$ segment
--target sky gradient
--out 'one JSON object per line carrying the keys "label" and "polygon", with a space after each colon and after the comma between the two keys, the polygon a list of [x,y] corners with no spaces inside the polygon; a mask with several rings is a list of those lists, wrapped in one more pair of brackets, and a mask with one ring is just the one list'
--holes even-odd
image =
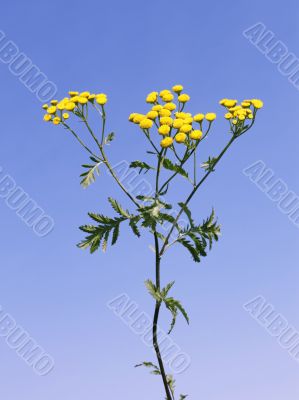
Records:
{"label": "sky gradient", "polygon": [[[190,206],[199,221],[207,216],[213,206],[222,226],[222,238],[201,264],[195,264],[183,248],[174,248],[165,257],[162,270],[162,282],[175,281],[174,295],[181,300],[190,313],[190,328],[180,318],[172,339],[193,359],[189,369],[178,377],[178,393],[188,393],[191,399],[232,400],[298,399],[299,365],[266,329],[256,322],[242,305],[260,295],[293,326],[299,330],[298,302],[298,251],[299,229],[242,171],[259,160],[287,185],[288,190],[298,194],[299,92],[268,58],[242,34],[259,21],[293,53],[299,57],[298,32],[299,2],[287,0],[282,4],[256,1],[232,3],[217,1],[204,2],[190,1],[139,2],[135,1],[54,1],[50,2],[27,1],[9,1],[2,5],[0,29],[58,88],[57,98],[63,98],[68,90],[108,92],[108,129],[116,131],[116,139],[108,150],[113,164],[142,158],[146,148],[144,138],[127,120],[129,113],[147,110],[144,100],[147,93],[181,83],[191,97],[190,108],[192,112],[216,112],[218,116],[211,136],[203,149],[202,160],[219,152],[228,140],[227,126],[218,102],[222,98],[262,98],[265,104],[253,129],[236,143]],[[139,306],[140,312],[153,313],[152,299],[145,293],[144,280],[154,276],[154,257],[147,234],[139,240],[124,230],[116,247],[90,256],[74,246],[83,238],[77,227],[88,222],[87,211],[113,214],[106,200],[110,195],[129,205],[105,171],[87,191],[80,187],[81,164],[88,162],[88,157],[64,130],[42,122],[41,101],[10,71],[7,64],[0,62],[1,86],[0,106],[1,114],[0,179],[7,173],[55,221],[55,227],[49,235],[38,237],[0,197],[1,228],[0,232],[1,254],[0,306],[55,359],[55,368],[46,376],[39,376],[0,338],[0,397],[7,400],[110,399],[150,400],[163,398],[160,380],[143,370],[134,370],[133,366],[140,361],[154,359],[150,349],[106,306],[108,302],[123,292]],[[172,190],[174,198],[179,199],[184,190],[180,184]],[[162,327],[168,327],[168,315],[162,318]]]}

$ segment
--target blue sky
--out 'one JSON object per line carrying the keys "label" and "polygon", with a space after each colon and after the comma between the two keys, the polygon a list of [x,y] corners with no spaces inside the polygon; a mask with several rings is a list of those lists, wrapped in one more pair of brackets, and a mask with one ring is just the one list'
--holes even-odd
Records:
{"label": "blue sky", "polygon": [[[241,32],[260,22],[298,58],[298,2],[286,0],[283,4],[253,1],[249,3],[154,1],[142,4],[136,1],[65,1],[31,2],[11,1],[2,5],[0,30],[58,87],[58,97],[62,98],[69,89],[109,93],[108,126],[117,136],[109,151],[113,163],[142,158],[146,148],[144,139],[136,127],[127,122],[128,113],[145,110],[144,98],[149,91],[167,88],[181,82],[191,97],[190,108],[192,112],[216,111],[219,116],[210,139],[203,149],[203,158],[219,153],[229,137],[218,101],[222,98],[263,98],[265,105],[253,129],[238,141],[191,205],[199,220],[206,217],[213,205],[222,225],[222,237],[209,256],[197,266],[180,247],[168,252],[163,265],[163,282],[176,280],[174,295],[182,300],[190,315],[190,328],[180,319],[173,337],[176,343],[192,357],[191,367],[178,377],[178,392],[190,394],[190,399],[229,400],[298,399],[299,364],[241,306],[260,294],[293,326],[299,330],[297,281],[299,276],[297,263],[299,230],[256,185],[241,172],[259,159],[273,172],[275,178],[283,180],[290,191],[298,194],[298,113],[299,91]],[[65,132],[42,121],[41,102],[9,70],[7,64],[0,63],[1,85],[1,128],[0,165],[55,222],[53,232],[40,238],[0,199],[1,229],[0,233],[1,255],[0,305],[55,359],[55,367],[49,375],[40,377],[0,338],[2,380],[0,394],[8,400],[19,398],[34,400],[71,398],[75,400],[126,397],[132,400],[162,398],[161,383],[157,378],[133,367],[137,362],[153,358],[152,353],[130,329],[106,307],[106,303],[123,292],[138,304],[140,312],[153,313],[153,303],[144,288],[143,280],[154,277],[153,258],[147,234],[138,242],[129,232],[123,232],[117,246],[105,254],[82,252],[74,246],[82,237],[77,227],[87,222],[87,211],[111,212],[106,200],[111,194],[127,206],[126,200],[105,172],[88,191],[79,186],[80,166],[88,161],[87,156]],[[172,194],[178,199],[182,191],[181,181]],[[166,315],[161,324],[166,327],[169,319]]]}

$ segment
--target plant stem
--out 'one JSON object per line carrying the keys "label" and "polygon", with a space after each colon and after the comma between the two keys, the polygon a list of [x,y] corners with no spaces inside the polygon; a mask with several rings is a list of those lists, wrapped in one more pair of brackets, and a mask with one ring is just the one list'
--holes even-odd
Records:
{"label": "plant stem", "polygon": [[[161,257],[165,251],[172,233],[179,219],[183,212],[183,208],[181,208],[174,222],[173,223],[171,228],[167,236],[159,254],[160,254]],[[190,201],[198,189],[204,182],[208,177],[211,174],[212,170],[209,170],[194,188],[184,203],[184,205],[187,205]],[[213,168],[215,167],[235,140],[236,138],[237,137],[233,136],[232,137],[228,143],[218,156],[213,166]]]}
{"label": "plant stem", "polygon": [[[161,374],[165,390],[167,400],[172,400],[172,398],[168,384],[164,366],[159,347],[157,336],[157,332],[158,322],[161,305],[161,301],[156,301],[154,317],[153,322],[153,344],[156,354]],[[159,243],[158,238],[156,230],[154,233],[155,245],[155,255],[156,277],[156,287],[160,292],[160,266],[161,258],[159,248]]]}

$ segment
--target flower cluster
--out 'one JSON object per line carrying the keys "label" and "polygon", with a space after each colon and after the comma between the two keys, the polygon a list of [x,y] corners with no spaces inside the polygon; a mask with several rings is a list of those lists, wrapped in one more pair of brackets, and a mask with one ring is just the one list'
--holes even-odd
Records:
{"label": "flower cluster", "polygon": [[232,125],[243,126],[246,120],[250,120],[254,119],[257,110],[263,107],[263,103],[260,99],[243,100],[239,105],[237,100],[229,99],[225,99],[220,100],[219,104],[225,107],[227,111],[225,118],[230,121]]}
{"label": "flower cluster", "polygon": [[188,94],[182,93],[183,89],[183,85],[176,85],[172,87],[172,91],[167,89],[160,92],[152,92],[146,97],[146,102],[152,105],[151,109],[145,114],[133,113],[129,116],[129,121],[138,125],[146,134],[150,135],[150,129],[155,126],[158,132],[163,138],[160,142],[161,147],[166,148],[172,146],[174,142],[187,145],[193,142],[199,141],[203,136],[202,128],[204,120],[208,121],[209,125],[216,119],[216,114],[211,112],[206,114],[201,113],[193,115],[191,113],[183,111],[187,102],[191,99]]}
{"label": "flower cluster", "polygon": [[47,112],[44,115],[43,119],[48,122],[51,121],[55,125],[59,124],[66,121],[70,117],[70,113],[83,113],[84,107],[88,107],[88,103],[93,105],[98,104],[103,107],[107,101],[107,95],[103,93],[93,94],[88,91],[81,92],[75,91],[69,91],[69,97],[66,97],[59,101],[57,100],[52,100],[50,104],[51,105],[45,104],[41,107]]}

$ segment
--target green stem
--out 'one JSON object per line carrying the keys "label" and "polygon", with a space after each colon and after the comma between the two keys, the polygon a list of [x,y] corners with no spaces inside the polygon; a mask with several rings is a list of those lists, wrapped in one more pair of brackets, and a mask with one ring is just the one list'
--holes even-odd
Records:
{"label": "green stem", "polygon": [[[165,240],[160,252],[160,256],[162,256],[165,251],[172,233],[179,219],[183,212],[183,208],[181,208],[175,220],[172,225],[170,230]],[[212,170],[209,170],[191,192],[188,197],[184,203],[184,205],[187,205],[191,200],[195,193],[208,177],[211,174]],[[215,167],[235,140],[236,138],[234,135],[219,155],[216,160],[213,166],[214,167]]]}

